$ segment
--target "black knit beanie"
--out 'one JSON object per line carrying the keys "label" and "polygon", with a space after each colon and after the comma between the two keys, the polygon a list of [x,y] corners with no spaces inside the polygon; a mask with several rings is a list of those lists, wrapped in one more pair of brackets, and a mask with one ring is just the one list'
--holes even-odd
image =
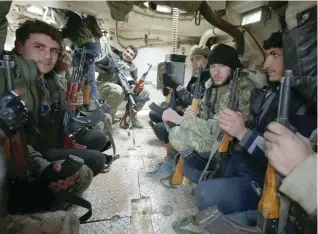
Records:
{"label": "black knit beanie", "polygon": [[232,47],[225,44],[220,44],[213,48],[208,58],[208,64],[211,65],[216,64],[220,64],[225,65],[229,67],[233,70],[236,68],[240,68],[243,67],[238,57],[238,55],[235,49]]}

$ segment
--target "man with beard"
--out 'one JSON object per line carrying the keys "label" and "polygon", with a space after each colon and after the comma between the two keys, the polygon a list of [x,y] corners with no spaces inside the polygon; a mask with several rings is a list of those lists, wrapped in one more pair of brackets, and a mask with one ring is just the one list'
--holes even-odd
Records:
{"label": "man with beard", "polygon": [[[184,168],[184,175],[193,182],[197,183],[208,160],[212,149],[220,130],[218,126],[219,113],[226,108],[228,104],[234,69],[242,67],[236,51],[233,47],[223,44],[219,44],[213,49],[208,58],[211,78],[205,83],[206,91],[200,105],[200,111],[198,117],[193,111],[191,106],[186,110],[184,116],[180,116],[174,111],[170,109],[166,110],[163,115],[163,119],[166,123],[168,121],[180,125],[172,128],[169,133],[169,141],[173,148],[185,157]],[[249,110],[250,91],[255,87],[253,82],[246,76],[239,78],[236,89],[235,96],[239,103],[238,108],[242,115],[247,117]]]}
{"label": "man with beard", "polygon": [[[194,94],[196,81],[198,77],[198,73],[200,68],[205,69],[207,66],[207,59],[211,51],[205,46],[201,46],[197,45],[192,47],[190,53],[190,58],[193,70],[196,73],[191,78],[188,84],[185,89],[182,85],[176,83],[173,79],[164,75],[163,81],[164,85],[173,88],[175,93],[177,97],[174,101],[176,104],[176,108],[179,113],[183,115],[183,112],[179,109],[188,107],[191,103],[193,94]],[[168,133],[162,120],[162,115],[153,111],[150,111],[149,116],[151,120],[157,124],[154,127],[154,131],[156,135],[159,139],[163,141],[168,142]],[[204,93],[205,89],[204,83],[209,79],[209,75],[204,75],[206,76],[201,77],[200,83],[201,89],[201,93],[200,95]]]}
{"label": "man with beard", "polygon": [[[195,194],[196,204],[200,210],[216,205],[220,211],[225,214],[256,209],[260,196],[260,192],[264,182],[265,173],[268,161],[265,156],[264,149],[264,140],[263,135],[268,124],[276,119],[278,108],[280,80],[284,75],[284,51],[282,41],[282,34],[279,32],[275,32],[265,41],[263,47],[267,52],[267,57],[264,66],[268,74],[268,79],[270,87],[265,87],[262,89],[254,89],[251,95],[251,102],[250,113],[252,116],[253,122],[248,127],[245,120],[241,114],[229,109],[226,109],[220,113],[219,122],[219,127],[239,141],[239,145],[245,150],[243,154],[232,153],[228,160],[226,169],[223,178],[213,178],[203,181],[196,186]],[[292,91],[291,96],[289,120],[292,125],[297,128],[298,132],[308,138],[316,128],[316,114],[311,112],[304,106],[302,97],[297,93]]]}
{"label": "man with beard", "polygon": [[[97,84],[100,95],[101,101],[106,101],[110,107],[109,114],[114,122],[115,115],[119,106],[122,102],[125,97],[125,94],[122,87],[118,83],[118,71],[111,63],[107,54],[104,58],[95,63],[97,71],[100,73],[97,79],[98,83]],[[130,44],[122,53],[115,49],[113,49],[113,54],[117,63],[123,70],[125,77],[130,85],[136,84],[138,81],[137,69],[133,63],[133,60],[137,57],[138,51],[136,47]],[[137,114],[132,116],[132,126],[136,128],[143,128],[143,126],[137,118]],[[138,94],[141,98],[149,100],[149,93],[142,85],[140,93]],[[135,111],[140,111],[143,107],[146,101],[136,101]]]}

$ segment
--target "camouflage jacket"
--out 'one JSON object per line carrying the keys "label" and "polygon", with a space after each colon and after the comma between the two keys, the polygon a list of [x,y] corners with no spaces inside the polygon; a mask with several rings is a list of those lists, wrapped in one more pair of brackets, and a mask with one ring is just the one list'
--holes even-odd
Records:
{"label": "camouflage jacket", "polygon": [[[96,70],[99,74],[97,78],[97,82],[98,86],[102,85],[104,82],[117,83],[117,75],[116,77],[117,72],[116,68],[110,64],[109,58],[106,55],[106,57],[96,63]],[[118,65],[122,70],[123,71],[125,76],[129,83],[134,82],[132,83],[136,82],[137,78],[138,78],[137,74],[137,70],[136,66],[132,63],[128,63],[124,61],[121,55],[122,54],[113,53],[113,55]],[[102,63],[102,67],[98,65]]]}
{"label": "camouflage jacket", "polygon": [[[13,85],[15,89],[22,89],[26,92],[21,97],[27,106],[29,114],[29,122],[38,127],[39,130],[43,136],[36,135],[32,128],[27,128],[26,135],[28,144],[33,146],[37,151],[44,152],[40,149],[46,149],[58,147],[60,130],[62,106],[64,105],[67,83],[64,74],[50,73],[44,76],[44,80],[46,81],[48,92],[48,102],[52,109],[50,113],[44,117],[40,117],[42,102],[44,98],[44,95],[38,82],[37,69],[36,64],[30,60],[24,60],[20,57],[16,55],[12,55],[16,64],[15,68],[12,70],[14,79],[13,80]],[[1,78],[0,81],[0,94],[6,93],[7,91],[5,83],[5,79]],[[0,76],[5,77],[4,70],[0,70]]]}
{"label": "camouflage jacket", "polygon": [[[184,129],[194,132],[206,139],[207,142],[211,142],[211,146],[214,141],[220,130],[218,125],[218,121],[219,113],[227,107],[229,99],[231,84],[233,83],[215,88],[212,88],[211,79],[206,82],[206,89],[204,97],[201,101],[200,108],[200,112],[199,117],[189,116],[184,116],[183,120],[180,126]],[[255,87],[254,83],[247,77],[243,77],[238,81],[236,89],[236,98],[239,102],[237,111],[241,112],[244,116],[248,116],[249,112],[250,100],[250,93]]]}

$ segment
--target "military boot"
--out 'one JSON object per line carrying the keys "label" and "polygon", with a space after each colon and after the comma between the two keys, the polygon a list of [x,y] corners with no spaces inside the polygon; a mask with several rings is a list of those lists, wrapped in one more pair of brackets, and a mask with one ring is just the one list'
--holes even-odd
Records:
{"label": "military boot", "polygon": [[137,119],[136,115],[132,117],[132,126],[135,128],[143,128],[143,126],[140,120]]}

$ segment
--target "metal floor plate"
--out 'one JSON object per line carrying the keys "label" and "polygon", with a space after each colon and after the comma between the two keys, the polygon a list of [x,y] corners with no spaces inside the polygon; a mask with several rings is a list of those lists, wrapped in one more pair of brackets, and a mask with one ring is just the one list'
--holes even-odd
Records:
{"label": "metal floor plate", "polygon": [[[113,163],[109,172],[105,174],[101,174],[95,177],[88,191],[82,195],[93,204],[93,214],[88,223],[81,225],[80,234],[100,234],[104,233],[109,234],[163,234],[173,234],[172,223],[177,220],[196,213],[193,196],[191,195],[192,187],[188,185],[177,186],[177,189],[169,189],[162,186],[159,179],[167,174],[161,173],[152,175],[146,174],[157,166],[156,165],[164,161],[166,156],[166,147],[163,142],[158,140],[155,135],[148,122],[149,119],[148,114],[149,110],[147,106],[137,115],[144,125],[144,129],[135,129],[134,132],[136,142],[133,146],[132,135],[128,136],[127,130],[120,128],[118,123],[112,125],[113,133],[117,148],[117,154],[120,154],[120,158]],[[86,210],[79,208],[71,209],[78,215],[82,214]],[[125,110],[118,110],[117,117],[122,116]],[[189,225],[189,230],[198,230],[195,226]],[[156,89],[155,95],[162,95]],[[156,100],[153,93],[151,99]],[[109,150],[105,153],[110,154],[112,150]]]}
{"label": "metal floor plate", "polygon": [[[138,175],[136,170],[132,170],[128,168],[118,167],[111,167],[111,171],[105,174],[101,174],[94,178],[92,183],[90,187],[82,196],[92,203],[93,209],[93,214],[89,221],[96,220],[101,220],[110,219],[116,215],[123,217],[131,216],[131,199],[136,199],[140,197],[138,179]],[[77,214],[82,214],[85,210],[81,208],[76,207],[74,209]]]}
{"label": "metal floor plate", "polygon": [[125,217],[123,218],[117,219],[116,221],[110,220],[95,222],[81,225],[80,232],[80,234],[128,234],[130,229],[130,217]]}

